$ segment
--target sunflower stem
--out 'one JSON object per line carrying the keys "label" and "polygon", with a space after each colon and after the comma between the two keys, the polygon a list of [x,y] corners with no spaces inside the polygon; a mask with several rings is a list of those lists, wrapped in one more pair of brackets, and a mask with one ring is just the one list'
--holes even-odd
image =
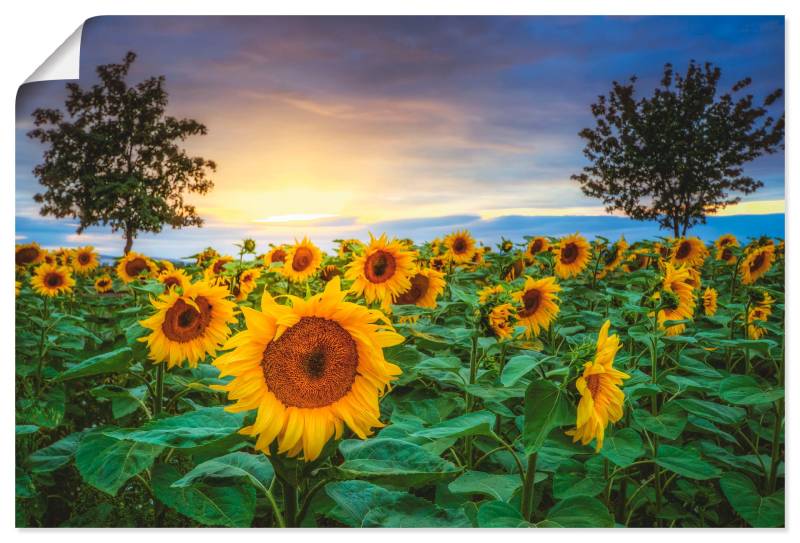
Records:
{"label": "sunflower stem", "polygon": [[773,431],[773,437],[771,445],[771,454],[770,469],[767,484],[767,493],[770,494],[774,493],[776,488],[778,465],[780,453],[780,434],[782,426],[782,401],[780,400],[775,402],[775,421]]}
{"label": "sunflower stem", "polygon": [[165,362],[162,362],[157,365],[155,398],[154,399],[154,416],[160,415],[162,410],[164,389],[164,368]]}
{"label": "sunflower stem", "polygon": [[538,453],[535,452],[529,455],[527,461],[527,466],[522,495],[522,516],[527,521],[532,521],[534,497],[536,468]]}
{"label": "sunflower stem", "polygon": [[48,297],[44,297],[43,317],[41,329],[38,353],[38,360],[36,376],[36,384],[35,388],[36,396],[38,396],[41,390],[43,382],[43,374],[44,358],[47,323],[49,319],[49,314]]}
{"label": "sunflower stem", "polygon": [[287,527],[297,527],[297,489],[289,482],[285,480],[282,480],[283,493],[284,497],[284,509],[285,523]]}
{"label": "sunflower stem", "polygon": [[[476,330],[472,335],[469,363],[469,384],[471,385],[475,383],[477,375],[477,356],[478,336]],[[468,468],[472,468],[472,436],[465,436],[465,448],[466,464]],[[472,410],[474,397],[468,392],[465,393],[465,412],[469,414]]]}

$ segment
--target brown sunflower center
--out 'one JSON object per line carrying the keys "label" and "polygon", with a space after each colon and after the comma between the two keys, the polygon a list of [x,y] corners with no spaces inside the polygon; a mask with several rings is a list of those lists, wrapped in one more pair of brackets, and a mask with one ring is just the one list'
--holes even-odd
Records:
{"label": "brown sunflower center", "polygon": [[212,306],[205,297],[199,296],[194,301],[196,308],[186,303],[183,299],[179,299],[166,313],[162,327],[162,331],[168,339],[181,343],[190,341],[202,335],[209,324],[212,316]]}
{"label": "brown sunflower center", "polygon": [[732,256],[732,251],[731,249],[727,247],[723,249],[721,256],[722,260],[726,261],[731,260]]}
{"label": "brown sunflower center", "polygon": [[168,289],[172,287],[179,286],[180,286],[180,282],[176,277],[172,276],[171,276],[164,279],[163,284],[165,285],[165,289]]}
{"label": "brown sunflower center", "polygon": [[388,280],[395,274],[396,268],[396,260],[392,254],[382,250],[378,250],[369,256],[366,261],[364,270],[367,279],[373,283],[382,283]]}
{"label": "brown sunflower center", "polygon": [[327,282],[337,276],[341,275],[340,271],[337,267],[333,265],[329,265],[324,268],[321,275],[323,280]]}
{"label": "brown sunflower center", "polygon": [[756,257],[751,263],[748,270],[752,273],[760,269],[764,263],[766,257],[764,252],[760,252]]}
{"label": "brown sunflower center", "polygon": [[561,263],[568,265],[574,263],[577,259],[579,255],[579,249],[576,243],[570,242],[563,247],[561,251],[560,257]]}
{"label": "brown sunflower center", "polygon": [[22,265],[30,263],[36,260],[40,252],[34,247],[26,247],[16,252],[15,257],[15,263],[18,265]]}
{"label": "brown sunflower center", "polygon": [[216,274],[220,274],[222,271],[227,261],[222,260],[218,260],[214,263],[213,268],[213,273]]}
{"label": "brown sunflower center", "polygon": [[286,256],[286,251],[282,249],[277,249],[272,252],[270,259],[270,263],[279,262],[285,262]]}
{"label": "brown sunflower center", "polygon": [[77,259],[78,257],[78,262],[83,265],[85,265],[89,263],[91,259],[90,255],[87,253],[79,253]]}
{"label": "brown sunflower center", "polygon": [[542,295],[540,291],[535,289],[532,289],[525,292],[522,297],[522,301],[524,308],[523,310],[519,312],[520,316],[525,317],[532,315],[537,311],[541,303]]}
{"label": "brown sunflower center", "polygon": [[148,268],[147,263],[144,258],[138,257],[132,259],[125,264],[125,270],[129,277],[136,277],[141,273]]}
{"label": "brown sunflower center", "polygon": [[302,317],[296,324],[289,328],[276,340],[269,343],[263,353],[262,365],[265,381],[269,389],[284,405],[302,408],[317,408],[332,404],[347,394],[355,380],[358,363],[358,354],[356,344],[350,334],[335,321],[318,317]]}
{"label": "brown sunflower center", "polygon": [[61,273],[51,272],[45,275],[44,282],[48,287],[53,288],[61,287],[64,283],[64,277]]}
{"label": "brown sunflower center", "polygon": [[400,295],[395,303],[399,305],[411,305],[417,303],[426,293],[429,287],[429,278],[422,274],[416,274],[411,280],[411,288],[401,295]]}
{"label": "brown sunflower center", "polygon": [[680,244],[676,253],[676,259],[684,259],[690,255],[692,247],[690,242],[685,241]]}
{"label": "brown sunflower center", "polygon": [[110,283],[110,281],[106,279],[102,279],[98,281],[98,286],[102,288],[103,288],[107,287]]}
{"label": "brown sunflower center", "polygon": [[728,238],[722,238],[724,239],[720,240],[720,246],[724,247],[730,245],[733,241],[732,239]]}
{"label": "brown sunflower center", "polygon": [[536,239],[532,244],[530,247],[530,254],[534,255],[541,251],[542,249],[543,243],[541,239]]}
{"label": "brown sunflower center", "polygon": [[466,239],[462,237],[458,237],[453,240],[452,247],[453,252],[457,254],[461,254],[465,253],[468,249],[468,244]]}
{"label": "brown sunflower center", "polygon": [[295,250],[292,262],[292,269],[296,272],[300,272],[308,268],[311,264],[313,260],[313,253],[308,247],[299,247]]}
{"label": "brown sunflower center", "polygon": [[606,266],[610,266],[617,259],[619,251],[619,247],[615,245],[611,251],[607,252],[604,263]]}
{"label": "brown sunflower center", "polygon": [[596,398],[601,385],[601,376],[598,374],[593,374],[586,378],[587,383],[587,387],[593,399]]}

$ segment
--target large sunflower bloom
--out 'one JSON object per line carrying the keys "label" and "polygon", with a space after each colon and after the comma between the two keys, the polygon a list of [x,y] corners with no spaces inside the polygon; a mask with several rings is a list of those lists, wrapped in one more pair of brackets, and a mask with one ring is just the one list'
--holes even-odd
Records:
{"label": "large sunflower bloom", "polygon": [[[690,277],[689,269],[682,267],[677,268],[667,262],[665,269],[665,273],[662,285],[662,290],[671,296],[659,296],[659,299],[668,298],[672,305],[659,310],[657,317],[658,325],[663,329],[665,321],[674,321],[692,319],[696,303],[693,288],[689,285]],[[677,335],[685,330],[685,324],[677,324],[666,329],[666,335],[670,336]]]}
{"label": "large sunflower bloom", "polygon": [[748,251],[747,255],[741,264],[741,273],[742,283],[746,285],[752,284],[769,270],[775,258],[775,249],[773,245],[764,245]]}
{"label": "large sunflower bloom", "polygon": [[393,302],[398,305],[415,305],[419,307],[434,309],[437,305],[436,299],[444,290],[446,283],[444,279],[444,274],[432,269],[420,269],[410,280],[411,286],[409,290],[400,294]]}
{"label": "large sunflower bloom", "polygon": [[673,246],[671,256],[672,265],[685,265],[694,267],[701,266],[708,254],[708,250],[702,241],[696,237],[678,240]]}
{"label": "large sunflower bloom", "polygon": [[171,270],[161,272],[157,279],[164,285],[165,291],[174,288],[185,289],[191,282],[190,277],[181,269],[175,268]]}
{"label": "large sunflower bloom", "polygon": [[713,316],[716,312],[718,308],[717,300],[718,298],[718,293],[714,288],[708,287],[704,292],[702,297],[704,312],[705,316]]}
{"label": "large sunflower bloom", "polygon": [[45,257],[45,251],[42,250],[38,243],[35,242],[27,244],[18,244],[15,248],[15,264],[18,266],[22,266],[35,265],[41,263]]}
{"label": "large sunflower bloom", "polygon": [[126,284],[131,282],[139,278],[144,278],[152,276],[157,272],[157,266],[147,257],[139,253],[131,251],[120,259],[116,267],[116,272],[119,278]]}
{"label": "large sunflower bloom", "polygon": [[187,286],[181,293],[172,288],[151,302],[157,312],[147,319],[140,321],[141,325],[153,332],[139,340],[147,343],[149,350],[149,358],[155,363],[166,362],[169,369],[187,360],[189,367],[194,367],[208,354],[214,356],[217,350],[227,339],[231,332],[229,324],[236,321],[234,314],[235,304],[227,299],[228,291],[224,286],[212,286],[204,280]]}
{"label": "large sunflower bloom", "polygon": [[102,294],[112,291],[113,287],[113,283],[112,279],[109,275],[105,274],[96,279],[94,283],[94,287],[97,293]]}
{"label": "large sunflower bloom", "polygon": [[581,441],[583,445],[589,444],[592,439],[596,439],[595,451],[599,452],[603,448],[605,430],[609,423],[617,422],[623,416],[623,404],[625,396],[620,387],[629,375],[613,368],[614,357],[621,346],[618,335],[608,335],[610,321],[606,320],[599,333],[594,360],[585,364],[583,375],[576,380],[576,387],[581,396],[577,411],[576,428],[565,433],[573,437],[573,442]]}
{"label": "large sunflower bloom", "polygon": [[296,242],[293,246],[288,249],[285,262],[281,269],[283,274],[290,280],[298,283],[303,282],[310,278],[318,269],[322,260],[322,255],[320,250],[306,237],[300,242]]}
{"label": "large sunflower bloom", "polygon": [[324,292],[306,300],[288,295],[291,306],[280,305],[266,292],[262,299],[261,311],[243,307],[247,328],[230,339],[225,347],[233,350],[221,356],[214,362],[222,377],[233,375],[233,381],[216,388],[227,392],[229,399],[237,401],[226,409],[233,412],[257,410],[254,423],[242,429],[240,433],[257,437],[254,448],[268,455],[271,442],[278,440],[278,453],[294,457],[300,454],[306,462],[316,460],[327,440],[342,438],[345,423],[359,438],[365,439],[375,427],[381,427],[378,399],[402,370],[384,359],[383,348],[399,344],[404,338],[395,332],[382,313],[344,300],[347,292],[340,289],[340,280],[337,276],[327,284]]}
{"label": "large sunflower bloom", "polygon": [[474,239],[467,230],[462,230],[454,232],[446,237],[444,241],[444,246],[447,252],[448,258],[457,264],[467,263],[472,261],[476,250],[476,243]]}
{"label": "large sunflower bloom", "polygon": [[371,241],[362,254],[357,257],[349,265],[344,277],[353,281],[351,289],[357,296],[363,294],[368,304],[380,300],[384,309],[388,310],[390,304],[399,296],[411,288],[411,278],[414,274],[415,270],[414,260],[415,252],[405,249],[397,240],[388,241],[385,233],[377,239],[370,234]]}
{"label": "large sunflower bloom", "polygon": [[575,276],[581,273],[588,263],[590,259],[590,246],[587,240],[582,236],[576,233],[565,237],[559,241],[555,256],[555,272],[561,279]]}
{"label": "large sunflower bloom", "polygon": [[69,268],[66,266],[56,266],[44,263],[38,266],[35,271],[30,281],[31,286],[35,292],[43,296],[53,297],[58,295],[70,293],[74,287],[75,283]]}
{"label": "large sunflower bloom", "polygon": [[72,262],[72,266],[75,272],[79,275],[85,275],[96,269],[99,265],[99,259],[97,253],[92,246],[85,246],[75,250],[74,256]]}
{"label": "large sunflower bloom", "polygon": [[511,294],[512,298],[518,302],[519,306],[516,312],[519,324],[526,326],[525,337],[538,336],[541,329],[547,330],[559,311],[557,293],[562,289],[555,281],[555,277],[547,277],[535,280],[527,276],[522,290]]}

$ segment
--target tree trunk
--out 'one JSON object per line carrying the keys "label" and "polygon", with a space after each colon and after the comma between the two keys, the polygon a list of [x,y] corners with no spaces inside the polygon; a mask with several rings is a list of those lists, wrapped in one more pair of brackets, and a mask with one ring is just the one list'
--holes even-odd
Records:
{"label": "tree trunk", "polygon": [[127,255],[130,251],[132,247],[133,241],[133,233],[132,229],[127,229],[126,227],[125,233],[126,245],[125,243],[124,254],[126,254]]}
{"label": "tree trunk", "polygon": [[674,216],[672,217],[671,217],[674,236],[676,239],[680,237],[680,221],[678,217]]}

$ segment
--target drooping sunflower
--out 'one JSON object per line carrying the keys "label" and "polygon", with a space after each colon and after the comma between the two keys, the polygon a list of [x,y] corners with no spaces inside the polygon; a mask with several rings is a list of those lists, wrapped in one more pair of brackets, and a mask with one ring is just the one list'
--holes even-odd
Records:
{"label": "drooping sunflower", "polygon": [[301,242],[297,242],[289,248],[286,254],[286,259],[281,269],[283,275],[293,282],[303,282],[310,278],[318,269],[322,260],[322,255],[320,250],[306,236]]}
{"label": "drooping sunflower", "polygon": [[577,233],[565,237],[560,240],[555,255],[555,271],[558,276],[563,279],[575,276],[581,273],[587,265],[591,256],[589,243],[584,237]]}
{"label": "drooping sunflower", "polygon": [[695,267],[701,266],[709,253],[704,243],[697,237],[680,239],[675,242],[672,248],[671,257],[671,261],[673,265],[685,265]]}
{"label": "drooping sunflower", "polygon": [[717,239],[714,244],[716,249],[715,254],[715,260],[722,261],[728,264],[733,264],[736,260],[736,256],[732,249],[735,247],[739,247],[739,243],[736,237],[731,234],[724,234]]}
{"label": "drooping sunflower", "polygon": [[446,284],[443,273],[430,269],[420,269],[410,280],[411,287],[406,291],[400,294],[393,302],[398,305],[415,305],[419,307],[434,309],[437,305],[436,299],[444,290]]}
{"label": "drooping sunflower", "polygon": [[285,263],[287,254],[286,247],[282,245],[277,245],[279,246],[272,247],[270,251],[264,256],[264,265],[268,267],[275,263]]}
{"label": "drooping sunflower", "polygon": [[524,258],[519,258],[502,270],[502,274],[506,281],[512,281],[522,275],[526,268]]}
{"label": "drooping sunflower", "polygon": [[473,259],[476,248],[476,243],[474,239],[470,234],[468,230],[460,230],[452,233],[445,238],[444,245],[446,252],[448,258],[456,264],[468,263]]}
{"label": "drooping sunflower", "polygon": [[68,266],[56,266],[44,263],[38,266],[35,270],[30,282],[33,289],[36,293],[45,296],[51,297],[72,292],[75,282]]}
{"label": "drooping sunflower", "polygon": [[550,247],[549,241],[546,237],[538,236],[531,239],[528,243],[525,254],[526,258],[531,262],[535,257],[538,254],[549,251]]}
{"label": "drooping sunflower", "polygon": [[339,257],[345,259],[349,258],[361,251],[364,247],[364,245],[360,240],[356,239],[346,239],[341,241],[338,251]]}
{"label": "drooping sunflower", "polygon": [[116,267],[116,272],[118,276],[123,282],[127,284],[139,278],[145,278],[153,276],[157,271],[156,265],[147,257],[139,253],[131,251],[120,259]]}
{"label": "drooping sunflower", "polygon": [[526,327],[525,337],[538,336],[541,329],[547,330],[559,311],[559,299],[557,293],[562,289],[556,282],[554,277],[546,277],[536,280],[530,277],[526,277],[526,281],[521,291],[512,293],[512,297],[519,305],[516,310],[518,323]]}
{"label": "drooping sunflower", "polygon": [[608,249],[604,253],[602,259],[602,268],[598,273],[598,278],[603,278],[616,269],[617,269],[622,262],[629,245],[623,236]]}
{"label": "drooping sunflower", "polygon": [[767,272],[770,268],[775,258],[775,249],[774,245],[764,245],[748,251],[746,256],[742,262],[740,271],[742,283],[746,285],[752,284]]}
{"label": "drooping sunflower", "polygon": [[399,296],[411,288],[411,278],[415,272],[414,258],[416,253],[405,248],[396,240],[388,241],[385,233],[379,238],[374,238],[370,233],[370,242],[362,254],[358,255],[349,265],[345,274],[346,278],[353,281],[351,289],[356,295],[363,295],[368,303],[380,301],[384,310],[388,310],[390,305]]}
{"label": "drooping sunflower", "polygon": [[629,273],[632,272],[647,268],[650,264],[651,259],[649,250],[645,248],[641,248],[635,250],[629,254],[622,266],[623,270]]}
{"label": "drooping sunflower", "polygon": [[615,356],[621,346],[618,335],[608,335],[611,320],[606,320],[598,335],[595,358],[584,365],[584,373],[576,380],[576,387],[581,396],[577,410],[576,428],[566,432],[575,442],[579,441],[585,446],[595,439],[595,452],[599,452],[603,447],[605,430],[609,423],[614,423],[622,419],[625,394],[620,388],[629,375],[613,368]]}
{"label": "drooping sunflower", "polygon": [[213,361],[222,376],[234,376],[233,381],[215,388],[226,392],[236,403],[225,408],[232,412],[258,410],[254,424],[243,428],[239,433],[256,437],[255,448],[268,455],[271,442],[278,440],[277,453],[295,457],[301,454],[305,461],[316,460],[327,440],[341,438],[345,424],[360,438],[365,439],[377,427],[381,427],[378,399],[401,372],[400,368],[386,361],[382,349],[401,343],[404,338],[396,333],[382,313],[344,300],[347,292],[340,289],[340,279],[336,277],[326,284],[325,291],[306,300],[289,295],[290,306],[279,305],[267,292],[262,298],[261,311],[243,307],[247,328],[227,341],[226,348],[234,349]]}
{"label": "drooping sunflower", "polygon": [[242,301],[246,299],[250,293],[254,291],[257,285],[257,281],[260,276],[260,269],[256,268],[252,268],[245,270],[240,274],[232,293],[237,301]]}
{"label": "drooping sunflower", "polygon": [[26,244],[17,244],[15,248],[15,264],[18,266],[22,266],[35,265],[41,263],[45,257],[45,251],[41,249],[38,243],[34,242]]}
{"label": "drooping sunflower", "polygon": [[718,298],[718,294],[716,290],[711,287],[707,287],[703,294],[702,300],[703,302],[704,314],[707,316],[713,316],[716,312],[718,308],[717,300]]}
{"label": "drooping sunflower", "polygon": [[228,291],[225,287],[212,285],[204,281],[185,286],[182,293],[175,289],[171,289],[150,302],[156,310],[155,314],[139,323],[153,332],[139,340],[148,345],[150,359],[155,363],[166,363],[169,369],[186,361],[190,367],[194,367],[208,354],[214,356],[217,350],[228,338],[231,332],[229,325],[237,320],[234,314],[235,304],[227,299]]}
{"label": "drooping sunflower", "polygon": [[182,269],[174,268],[170,271],[165,271],[161,272],[157,279],[164,285],[165,291],[175,288],[185,289],[191,282],[191,280]]}
{"label": "drooping sunflower", "polygon": [[92,246],[85,246],[76,249],[72,261],[72,269],[79,275],[84,275],[88,274],[99,266],[99,258],[97,253]]}
{"label": "drooping sunflower", "polygon": [[97,293],[102,294],[108,293],[113,290],[113,280],[109,275],[105,274],[96,279],[94,282],[94,287]]}
{"label": "drooping sunflower", "polygon": [[514,324],[513,319],[517,315],[511,303],[505,303],[492,308],[488,315],[488,322],[489,328],[497,339],[502,341],[513,336],[514,330]]}
{"label": "drooping sunflower", "polygon": [[[674,321],[692,319],[696,303],[693,288],[687,283],[690,279],[688,267],[676,267],[666,262],[662,290],[666,294],[657,296],[668,305],[659,310],[657,317],[659,327],[664,328],[665,321]],[[671,336],[677,335],[685,330],[685,324],[677,324],[666,328],[666,335]]]}

